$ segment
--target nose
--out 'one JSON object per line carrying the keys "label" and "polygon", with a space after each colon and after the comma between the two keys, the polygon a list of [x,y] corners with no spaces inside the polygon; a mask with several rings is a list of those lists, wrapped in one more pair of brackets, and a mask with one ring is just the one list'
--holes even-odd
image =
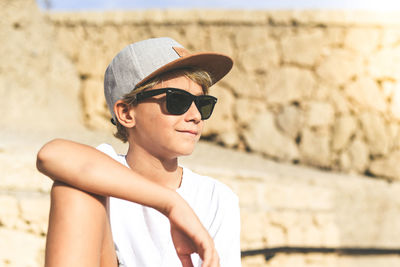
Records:
{"label": "nose", "polygon": [[185,120],[188,121],[195,121],[193,122],[197,123],[201,121],[201,116],[200,112],[195,104],[195,102],[193,101],[190,107],[185,114]]}

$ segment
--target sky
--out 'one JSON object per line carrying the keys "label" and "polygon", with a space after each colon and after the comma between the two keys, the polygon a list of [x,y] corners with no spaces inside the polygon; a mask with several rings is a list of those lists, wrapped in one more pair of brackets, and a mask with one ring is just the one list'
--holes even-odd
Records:
{"label": "sky", "polygon": [[45,7],[50,5],[50,9],[55,10],[96,10],[119,9],[136,9],[159,8],[217,8],[240,9],[340,9],[363,10],[388,11],[400,11],[400,0],[37,0],[41,7]]}

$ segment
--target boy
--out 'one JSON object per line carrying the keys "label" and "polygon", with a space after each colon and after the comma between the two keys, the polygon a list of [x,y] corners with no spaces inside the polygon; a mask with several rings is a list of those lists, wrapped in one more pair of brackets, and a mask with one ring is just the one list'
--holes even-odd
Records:
{"label": "boy", "polygon": [[117,127],[116,136],[129,144],[127,155],[117,155],[110,145],[100,145],[97,150],[87,146],[64,140],[54,140],[47,144],[39,151],[37,165],[39,170],[56,181],[51,191],[52,201],[46,250],[46,266],[156,266],[240,266],[240,228],[237,196],[224,185],[213,179],[196,174],[178,164],[178,157],[191,154],[200,137],[204,121],[210,117],[217,99],[207,94],[208,88],[223,77],[232,68],[232,60],[224,55],[212,52],[191,54],[175,41],[169,38],[154,38],[131,44],[116,55],[106,70],[104,86],[106,100],[112,116],[112,121]]}

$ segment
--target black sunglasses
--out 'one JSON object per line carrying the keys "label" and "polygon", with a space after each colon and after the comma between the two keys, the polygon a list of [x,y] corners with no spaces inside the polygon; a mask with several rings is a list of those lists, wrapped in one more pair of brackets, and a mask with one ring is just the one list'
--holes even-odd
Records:
{"label": "black sunglasses", "polygon": [[173,115],[181,115],[185,113],[190,107],[193,102],[194,101],[197,108],[201,115],[201,119],[204,120],[208,119],[211,115],[213,111],[215,105],[217,101],[217,98],[209,95],[202,95],[196,96],[184,90],[176,88],[162,88],[148,91],[144,91],[136,94],[136,98],[137,102],[138,102],[147,98],[165,93],[166,93],[166,107],[168,112]]}

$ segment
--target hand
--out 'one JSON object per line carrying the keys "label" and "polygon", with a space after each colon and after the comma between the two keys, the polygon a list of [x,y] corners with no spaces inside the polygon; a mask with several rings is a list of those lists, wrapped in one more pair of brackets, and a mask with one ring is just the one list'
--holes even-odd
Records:
{"label": "hand", "polygon": [[190,257],[192,253],[198,253],[203,262],[202,267],[219,267],[219,258],[212,239],[195,214],[192,209],[188,206],[186,202],[178,204],[167,214],[171,224],[171,233],[173,242],[177,253],[183,267],[194,267]]}

